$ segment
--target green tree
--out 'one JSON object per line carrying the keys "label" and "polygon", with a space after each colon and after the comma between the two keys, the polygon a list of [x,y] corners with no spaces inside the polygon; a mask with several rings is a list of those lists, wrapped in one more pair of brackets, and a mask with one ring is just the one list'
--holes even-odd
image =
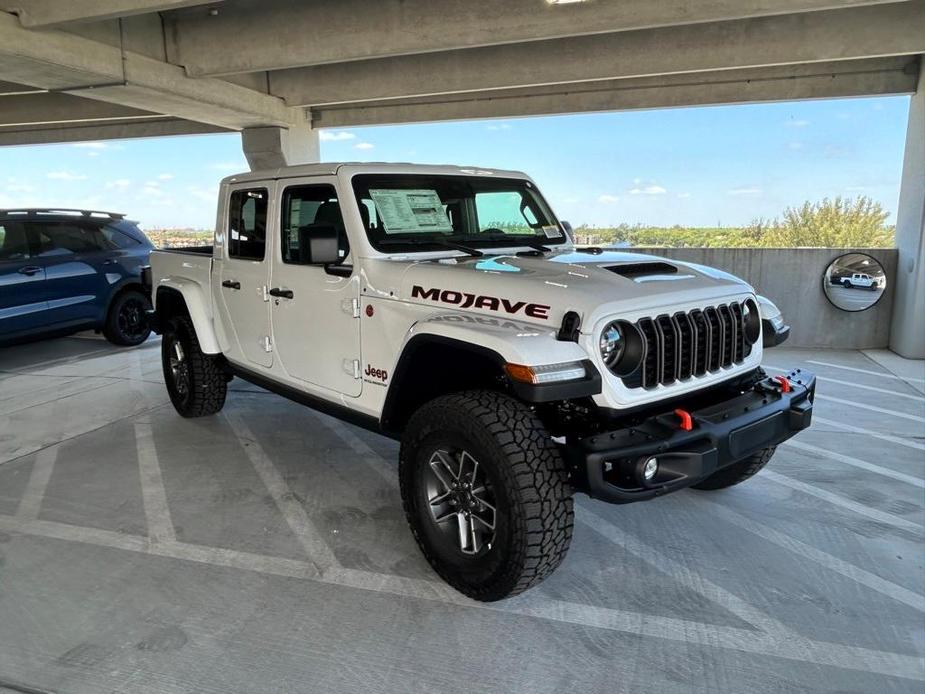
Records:
{"label": "green tree", "polygon": [[806,202],[798,208],[786,208],[781,221],[770,225],[761,238],[760,247],[888,247],[893,245],[893,229],[884,225],[888,215],[879,203],[866,196],[859,196],[853,200],[840,197],[832,199],[827,198],[817,203]]}

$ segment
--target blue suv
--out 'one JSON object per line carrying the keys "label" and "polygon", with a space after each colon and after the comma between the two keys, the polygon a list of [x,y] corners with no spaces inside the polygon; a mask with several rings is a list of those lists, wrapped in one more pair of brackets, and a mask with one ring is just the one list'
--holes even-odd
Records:
{"label": "blue suv", "polygon": [[118,345],[136,345],[147,339],[150,331],[145,317],[150,303],[141,281],[141,268],[147,265],[152,244],[135,223],[124,219],[125,215],[85,210],[24,209],[20,210],[0,210],[0,345],[55,334],[63,334],[91,328],[102,332],[108,340]]}

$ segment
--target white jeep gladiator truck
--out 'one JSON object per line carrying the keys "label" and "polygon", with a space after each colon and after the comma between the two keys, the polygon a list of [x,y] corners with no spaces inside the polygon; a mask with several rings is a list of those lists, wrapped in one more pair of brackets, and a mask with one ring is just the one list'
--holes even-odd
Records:
{"label": "white jeep gladiator truck", "polygon": [[163,370],[171,401],[182,417],[211,415],[223,408],[228,380],[239,377],[304,404],[400,440],[399,480],[405,513],[423,554],[442,578],[470,597],[488,602],[514,595],[540,582],[564,560],[573,530],[573,492],[616,504],[645,500],[687,487],[712,491],[742,482],[765,466],[778,444],[810,425],[815,378],[804,370],[769,378],[760,368],[763,344],[776,344],[788,331],[776,309],[740,279],[711,268],[638,254],[576,248],[531,179],[520,172],[436,166],[331,163],[228,176],[221,184],[214,247],[152,253],[149,276],[155,329],[162,334]]}
{"label": "white jeep gladiator truck", "polygon": [[869,275],[865,273],[852,273],[851,275],[841,278],[841,282],[844,287],[849,288],[860,287],[858,288],[878,289],[878,281],[874,279]]}

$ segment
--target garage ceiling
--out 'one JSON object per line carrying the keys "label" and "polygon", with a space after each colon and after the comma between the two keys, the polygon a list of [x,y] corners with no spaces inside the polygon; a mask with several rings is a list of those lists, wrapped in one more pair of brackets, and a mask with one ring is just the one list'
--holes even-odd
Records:
{"label": "garage ceiling", "polygon": [[0,0],[0,145],[218,131],[307,122],[324,127],[778,100],[913,93],[925,43],[925,1],[835,0],[601,0],[561,3],[539,0],[229,0],[223,2],[132,0]]}

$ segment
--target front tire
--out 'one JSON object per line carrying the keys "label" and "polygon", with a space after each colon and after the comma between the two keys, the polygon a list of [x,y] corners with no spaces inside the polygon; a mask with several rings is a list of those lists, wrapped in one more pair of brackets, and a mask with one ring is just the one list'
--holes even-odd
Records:
{"label": "front tire", "polygon": [[776,450],[776,446],[772,446],[756,453],[751,456],[719,470],[696,484],[692,485],[692,489],[705,490],[715,490],[722,489],[739,484],[749,479],[767,465]]}
{"label": "front tire", "polygon": [[402,437],[399,472],[404,509],[414,536],[428,562],[447,583],[473,599],[489,602],[516,595],[541,582],[562,562],[569,546],[574,522],[572,491],[561,455],[536,415],[520,402],[508,396],[487,390],[450,394],[427,403],[412,416]]}
{"label": "front tire", "polygon": [[217,357],[202,352],[191,320],[185,316],[175,316],[168,321],[162,340],[162,364],[164,377],[170,399],[175,409],[181,416],[191,418],[215,414],[223,408],[226,396],[228,380]]}
{"label": "front tire", "polygon": [[109,309],[102,332],[108,341],[119,346],[133,346],[143,343],[149,336],[151,331],[146,316],[146,311],[151,308],[150,302],[146,296],[139,291],[129,290],[121,293],[113,301]]}

